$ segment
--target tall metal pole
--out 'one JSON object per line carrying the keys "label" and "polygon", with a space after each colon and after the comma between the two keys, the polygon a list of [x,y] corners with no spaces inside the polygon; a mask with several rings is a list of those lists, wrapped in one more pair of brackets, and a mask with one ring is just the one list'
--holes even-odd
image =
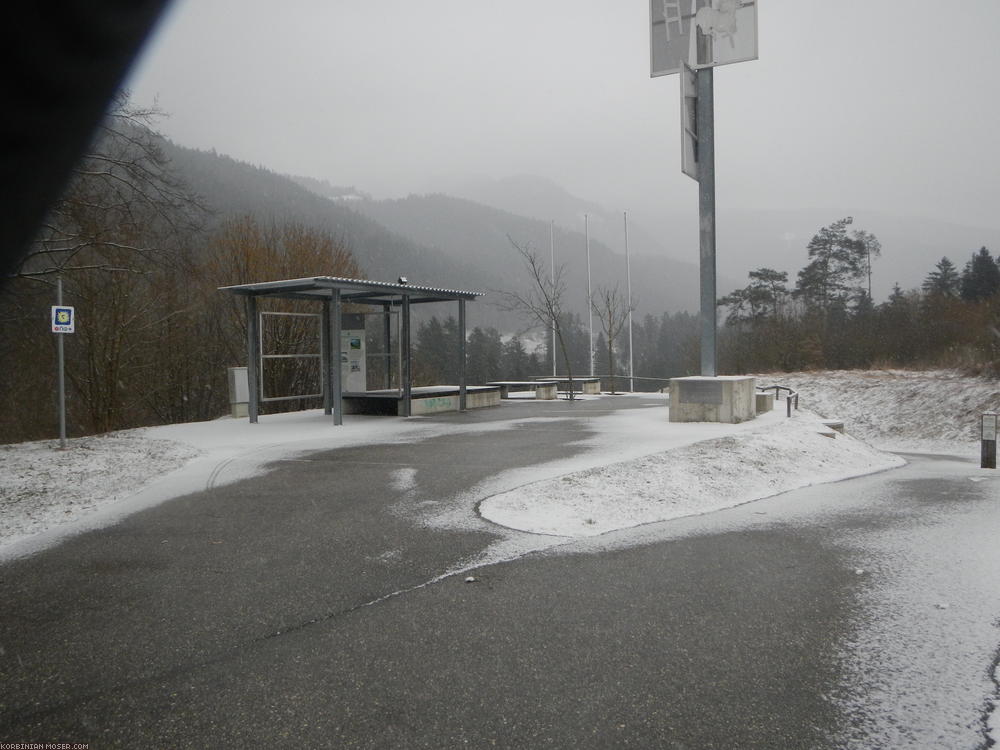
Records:
{"label": "tall metal pole", "polygon": [[[260,341],[259,334],[259,322],[256,297],[252,294],[248,294],[246,298],[248,369],[248,418],[250,423],[258,423],[259,411],[259,398],[261,379]],[[331,347],[330,352],[334,351],[335,347]]]}
{"label": "tall metal pole", "polygon": [[[550,220],[550,279],[553,287],[550,293],[554,295],[555,275],[554,250],[554,220]],[[556,339],[556,322],[553,318],[551,322],[551,344],[552,374],[555,378],[557,374]]]}
{"label": "tall metal pole", "polygon": [[339,352],[335,348],[332,342],[332,305],[330,299],[323,299],[322,304],[321,347],[323,354],[321,358],[321,369],[323,381],[323,406],[325,416],[331,416],[334,412],[333,400],[334,386],[333,374],[335,365],[339,363]]}
{"label": "tall metal pole", "polygon": [[628,236],[628,231],[627,212],[623,212],[624,224],[624,232],[626,263],[627,287],[628,321],[629,368],[629,391],[634,393],[634,369],[633,346],[633,328],[632,311],[633,313],[629,247]]}
{"label": "tall metal pole", "polygon": [[701,376],[717,376],[716,359],[716,223],[714,147],[714,93],[712,68],[702,68],[697,71],[697,102],[696,109],[697,131],[697,168],[699,188],[699,209],[700,227],[699,236],[700,258],[701,356]]}
{"label": "tall metal pole", "polygon": [[591,263],[591,257],[589,237],[589,215],[585,213],[585,233],[587,260],[587,271],[588,293],[587,300],[589,316],[589,373],[590,377],[594,377],[595,364],[594,359],[593,307],[592,298]]}
{"label": "tall metal pole", "polygon": [[[65,395],[64,354],[64,334],[57,332],[58,387],[59,425],[59,444],[60,450],[66,450],[66,418]],[[63,290],[61,276],[57,276],[57,306],[61,307],[63,303]]]}
{"label": "tall metal pole", "polygon": [[343,425],[343,397],[342,333],[343,319],[343,309],[341,292],[340,288],[333,288],[329,309],[329,322],[332,356],[330,360],[332,375],[331,381],[332,389],[332,395],[331,406],[333,411],[334,425]]}
{"label": "tall metal pole", "polygon": [[466,316],[466,300],[459,298],[459,330],[460,334],[459,343],[459,410],[464,412],[467,408],[467,348],[465,332],[467,327]]}
{"label": "tall metal pole", "polygon": [[[402,365],[402,379],[403,417],[410,417],[412,408],[411,397],[412,399],[411,343],[410,296],[403,294],[402,299],[402,327],[400,336],[402,351],[401,359]],[[464,336],[464,331],[459,333]]]}
{"label": "tall metal pole", "polygon": [[383,338],[385,354],[384,355],[385,370],[384,377],[384,388],[387,390],[391,389],[392,371],[391,363],[392,359],[391,354],[391,317],[389,304],[383,304]]}

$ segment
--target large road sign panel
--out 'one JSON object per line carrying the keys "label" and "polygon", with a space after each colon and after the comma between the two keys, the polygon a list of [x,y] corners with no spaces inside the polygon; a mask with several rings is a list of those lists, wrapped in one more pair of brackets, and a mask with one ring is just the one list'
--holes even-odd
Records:
{"label": "large road sign panel", "polygon": [[757,0],[650,0],[650,35],[651,77],[678,73],[685,62],[696,69],[757,59]]}
{"label": "large road sign panel", "polygon": [[696,71],[683,61],[680,73],[680,108],[681,124],[680,128],[681,136],[681,162],[682,172],[697,181],[697,147],[698,143],[696,109],[697,103]]}

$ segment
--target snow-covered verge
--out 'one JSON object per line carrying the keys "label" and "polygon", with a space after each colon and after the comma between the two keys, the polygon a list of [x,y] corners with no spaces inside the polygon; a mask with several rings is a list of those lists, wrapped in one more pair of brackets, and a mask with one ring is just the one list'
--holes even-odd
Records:
{"label": "snow-covered verge", "polygon": [[53,526],[75,521],[101,505],[114,503],[133,494],[150,480],[180,467],[199,455],[200,451],[185,443],[148,437],[141,431],[130,431],[103,436],[71,440],[72,450],[62,452],[55,441],[44,441],[0,446],[0,541],[43,531]]}
{"label": "snow-covered verge", "polygon": [[[321,410],[265,416],[253,427],[244,419],[228,419],[127,430],[100,436],[70,439],[61,451],[56,440],[0,445],[0,559],[26,554],[54,543],[67,534],[107,525],[133,512],[188,493],[236,481],[260,473],[269,462],[312,451],[379,442],[388,443],[422,439],[439,433],[443,428],[420,420],[405,421],[373,417],[352,417],[344,428],[335,428]],[[491,424],[478,429],[497,429]]]}
{"label": "snow-covered verge", "polygon": [[[869,448],[855,437],[886,449],[979,455],[975,432],[979,412],[1000,402],[997,383],[946,371],[924,372],[886,371],[797,373],[759,376],[758,382],[784,384],[800,390],[802,410],[786,421],[781,403],[773,414],[743,425],[670,425],[659,408],[618,412],[594,421],[597,435],[589,452],[573,460],[509,473],[501,484],[487,483],[468,499],[471,506],[484,498],[483,515],[504,525],[549,534],[579,536],[685,515],[703,513],[806,485],[868,473],[893,465],[894,459]],[[106,436],[70,440],[70,450],[59,451],[54,441],[0,446],[0,558],[30,550],[36,536],[41,547],[68,532],[104,525],[134,511],[169,498],[252,475],[277,458],[352,445],[409,441],[460,430],[510,429],[517,423],[508,421],[462,426],[422,421],[349,416],[343,428],[332,428],[329,418],[317,411],[264,417],[257,426],[230,419],[125,431]],[[845,420],[848,437],[819,437],[811,411]]]}
{"label": "snow-covered verge", "polygon": [[532,483],[486,499],[479,508],[482,515],[495,523],[525,531],[563,536],[591,536],[614,530],[722,509],[808,485],[840,480],[903,465],[901,458],[882,452],[848,435],[831,436],[817,416],[801,409],[792,418],[766,422],[760,429],[709,439],[676,449]]}
{"label": "snow-covered verge", "polygon": [[871,370],[867,371],[825,371],[765,374],[756,376],[758,385],[784,385],[800,392],[800,403],[825,417],[845,420],[850,433],[884,450],[950,454],[978,454],[980,415],[985,411],[1000,409],[1000,380],[966,376],[954,370],[911,371],[907,370]]}

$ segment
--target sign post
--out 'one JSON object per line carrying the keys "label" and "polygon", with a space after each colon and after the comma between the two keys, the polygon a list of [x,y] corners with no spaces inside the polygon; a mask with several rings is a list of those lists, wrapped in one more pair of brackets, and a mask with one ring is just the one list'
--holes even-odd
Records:
{"label": "sign post", "polygon": [[1000,418],[1000,412],[984,412],[981,418],[981,468],[996,469],[997,437],[998,418]]}
{"label": "sign post", "polygon": [[61,277],[57,277],[57,305],[51,308],[51,331],[57,335],[57,364],[59,427],[60,450],[66,450],[66,424],[64,358],[64,340],[61,334],[70,334],[75,332],[75,311],[73,307],[63,305],[63,293]]}
{"label": "sign post", "polygon": [[714,66],[757,59],[757,25],[756,0],[683,0],[650,0],[650,60],[652,77],[679,73],[681,78],[681,102],[682,172],[699,182],[699,235],[701,334],[701,375],[711,377],[717,375],[716,358],[716,225],[714,139]]}

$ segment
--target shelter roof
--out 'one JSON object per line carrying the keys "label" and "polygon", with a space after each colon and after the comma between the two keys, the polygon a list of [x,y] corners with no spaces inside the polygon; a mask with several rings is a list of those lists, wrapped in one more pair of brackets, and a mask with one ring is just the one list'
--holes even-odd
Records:
{"label": "shelter roof", "polygon": [[388,282],[338,277],[321,276],[220,287],[220,290],[244,296],[265,296],[295,299],[329,299],[335,289],[340,289],[342,301],[377,305],[399,305],[405,296],[412,303],[439,302],[461,300],[474,300],[484,292],[455,290],[414,284],[405,281]]}

